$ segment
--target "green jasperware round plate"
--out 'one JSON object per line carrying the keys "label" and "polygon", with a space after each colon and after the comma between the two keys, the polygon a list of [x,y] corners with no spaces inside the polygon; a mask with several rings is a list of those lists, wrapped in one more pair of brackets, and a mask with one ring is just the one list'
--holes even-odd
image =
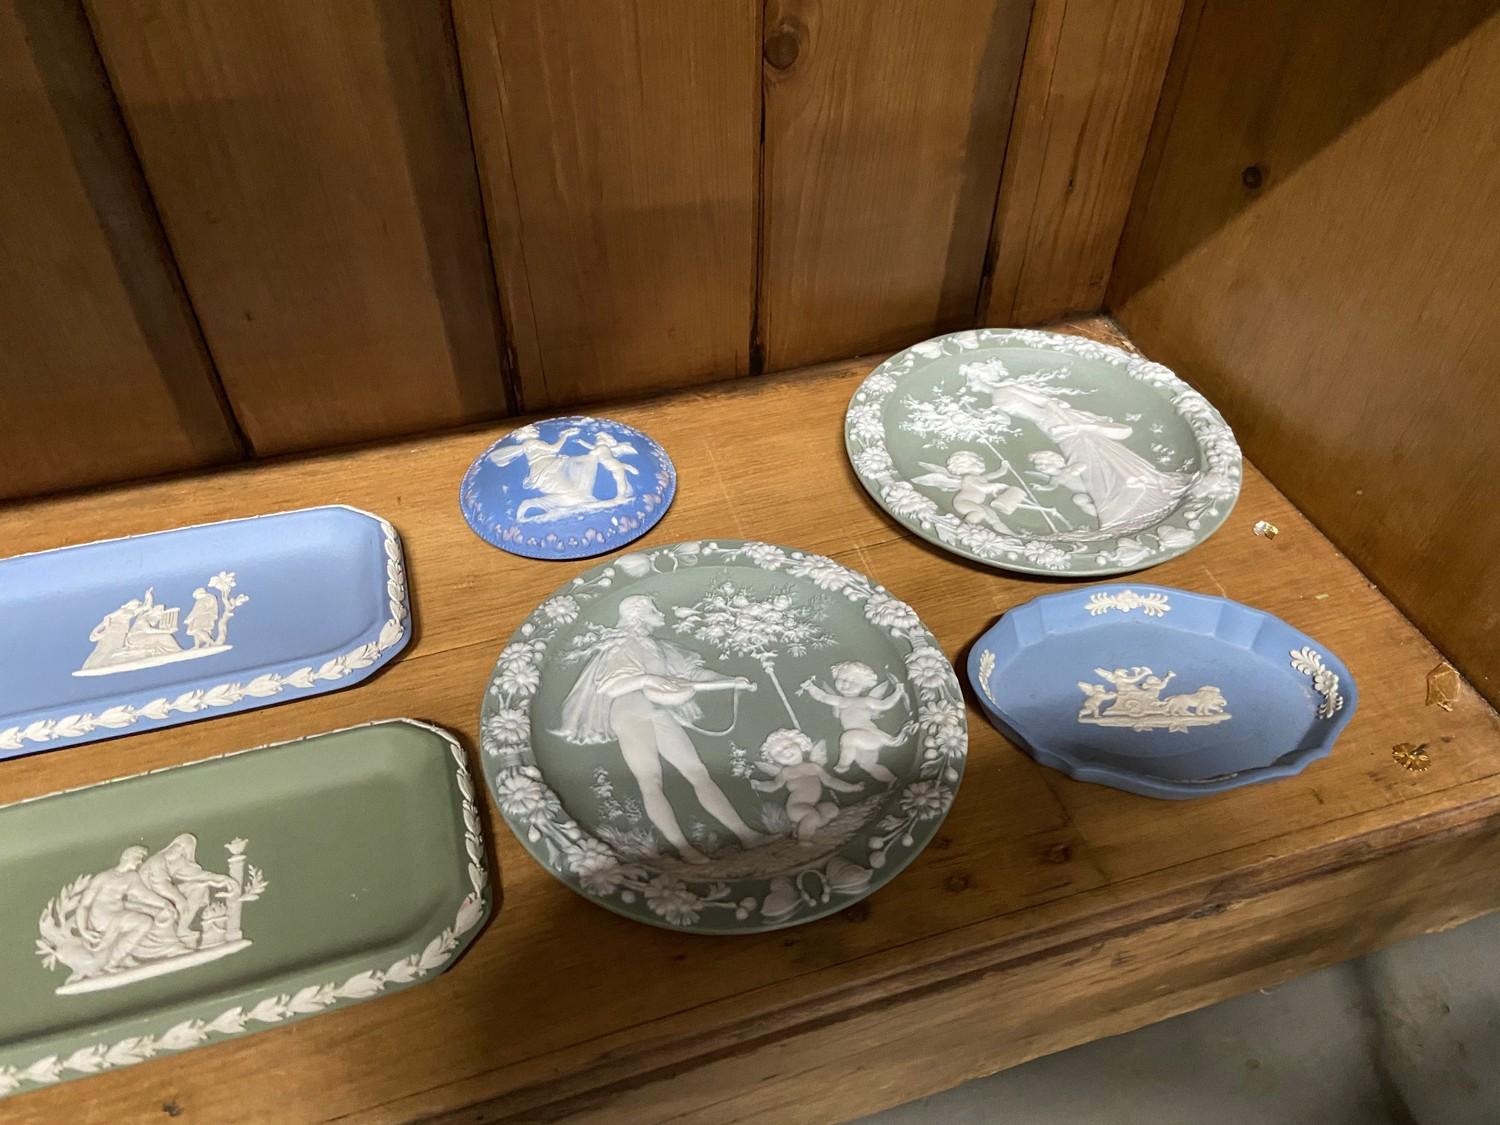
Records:
{"label": "green jasperware round plate", "polygon": [[1033,330],[978,329],[951,334],[917,344],[880,363],[855,393],[846,416],[846,446],[860,481],[887,512],[917,535],[971,559],[1007,570],[1059,576],[1094,577],[1142,569],[1184,553],[1225,522],[1241,487],[1241,456],[1232,432],[1216,409],[1162,365],[1088,339]]}
{"label": "green jasperware round plate", "polygon": [[574,579],[534,610],[501,654],[484,700],[481,739],[484,767],[501,814],[533,856],[568,887],[621,914],[654,925],[706,933],[750,933],[802,923],[842,909],[892,879],[931,840],[959,785],[967,746],[967,721],[955,671],[912,609],[864,576],[823,557],[760,542],[688,542],[625,554]]}

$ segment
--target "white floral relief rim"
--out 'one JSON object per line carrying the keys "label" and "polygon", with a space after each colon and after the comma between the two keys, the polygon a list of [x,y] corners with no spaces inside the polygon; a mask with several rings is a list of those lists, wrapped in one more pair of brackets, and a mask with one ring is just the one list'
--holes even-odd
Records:
{"label": "white floral relief rim", "polygon": [[[1028,329],[974,329],[939,337],[912,346],[877,365],[852,396],[845,423],[846,449],[862,485],[889,515],[917,535],[962,556],[1001,569],[1056,576],[1103,576],[1138,570],[1184,553],[1223,525],[1239,493],[1242,469],[1241,456],[1229,426],[1210,403],[1162,365],[1086,338]],[[935,393],[944,401],[902,424],[920,429],[938,463],[919,462],[925,473],[899,468],[893,455],[887,408],[893,395],[911,378],[958,358],[968,381],[965,390]],[[1113,390],[1133,394],[1140,410],[1104,416],[1071,404],[1066,396],[1093,394],[1068,383],[1075,363],[1107,364],[1125,376]],[[1150,443],[1150,460],[1124,443],[1143,422],[1154,436],[1168,417],[1191,433],[1193,448],[1185,459],[1166,437]],[[1009,377],[995,350],[1004,348],[1058,355],[1064,366],[1050,372]],[[1018,469],[1001,450],[1008,436],[1029,448],[1031,470]],[[1019,520],[1044,521],[1047,532],[1011,525]],[[1087,442],[1074,435],[1078,430],[1092,433]],[[977,370],[998,364],[998,373]]]}
{"label": "white floral relief rim", "polygon": [[[929,843],[954,799],[967,749],[967,722],[955,670],[913,610],[866,577],[822,556],[761,543],[720,540],[682,543],[629,553],[583,574],[545,600],[520,627],[500,657],[482,708],[481,759],[500,813],[535,860],[576,893],[639,922],[698,933],[753,933],[798,924],[841,910],[887,883]],[[634,581],[644,581],[693,567],[712,591],[719,575],[750,568],[831,600],[889,641],[910,701],[899,718],[878,715],[897,689],[870,685],[870,668],[845,662],[830,669],[866,691],[860,702],[875,700],[876,721],[848,726],[838,744],[840,765],[820,756],[798,729],[768,734],[762,753],[790,754],[792,781],[803,787],[821,769],[822,785],[855,780],[873,790],[855,828],[833,851],[775,870],[756,870],[755,844],[727,848],[731,859],[699,857],[711,867],[690,867],[670,835],[680,810],[674,809],[665,827],[652,816],[645,826],[666,849],[644,860],[578,823],[545,775],[534,746],[535,705],[545,673],[574,684],[569,701],[595,665],[562,676],[562,654],[598,625],[579,621],[589,602],[608,596],[629,603]],[[794,787],[768,764],[748,763],[732,754],[733,775],[723,769],[694,795],[712,805],[718,784],[737,785],[742,779],[787,801],[788,820],[779,827],[795,836],[811,824],[814,842],[821,825],[803,802],[802,820],[793,821]],[[556,691],[549,689],[548,726],[568,727],[579,741],[598,743],[612,765],[628,760],[619,732],[586,735],[592,701],[556,706]],[[881,784],[882,754],[904,736],[911,754],[907,772]],[[742,694],[732,678],[703,668],[696,675],[723,698]],[[708,729],[733,709],[723,701],[715,717],[682,724],[699,740],[728,732]],[[772,672],[761,696],[766,709],[793,708]],[[822,789],[816,809],[857,799]],[[831,693],[806,681],[796,693],[822,700]],[[633,790],[640,777],[622,770],[615,772]],[[741,861],[749,874],[715,872]],[[692,623],[691,611],[675,605],[679,623]],[[760,850],[775,855],[782,840]]]}

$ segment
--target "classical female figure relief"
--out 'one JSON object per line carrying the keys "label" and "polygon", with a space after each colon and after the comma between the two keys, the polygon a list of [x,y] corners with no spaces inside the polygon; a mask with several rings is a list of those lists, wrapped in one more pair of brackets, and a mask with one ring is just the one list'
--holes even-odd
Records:
{"label": "classical female figure relief", "polygon": [[1094,669],[1109,685],[1079,681],[1078,686],[1084,695],[1077,722],[1103,726],[1118,726],[1140,731],[1165,728],[1176,733],[1190,728],[1227,721],[1232,717],[1226,710],[1226,701],[1220,689],[1208,684],[1193,692],[1161,696],[1176,673],[1158,676],[1148,667],[1139,666],[1129,669]]}
{"label": "classical female figure relief", "polygon": [[[539,522],[607,509],[626,503],[636,495],[631,477],[639,477],[640,469],[623,459],[638,456],[638,450],[630,443],[620,441],[607,433],[599,433],[591,442],[577,437],[580,427],[567,427],[551,443],[542,438],[537,426],[529,424],[515,431],[516,445],[504,445],[489,455],[497,466],[504,467],[516,459],[525,459],[528,472],[523,484],[541,495],[524,499],[516,509],[517,522]],[[595,488],[601,470],[613,480],[614,495],[603,499],[595,498]],[[570,454],[563,451],[574,438],[584,452]]]}
{"label": "classical female figure relief", "polygon": [[1099,531],[1120,531],[1149,526],[1172,508],[1193,482],[1190,473],[1164,471],[1122,443],[1134,433],[1132,426],[1072,405],[1065,390],[1036,375],[1013,377],[999,358],[961,366],[970,394],[988,399],[991,412],[1032,424],[1057,446],[1058,455],[1031,460],[1042,489],[1068,489],[1077,508],[1096,518]]}
{"label": "classical female figure relief", "polygon": [[235,593],[235,574],[227,571],[218,573],[193,591],[194,600],[181,622],[182,609],[157,603],[153,587],[146,590],[142,598],[130,600],[105,616],[88,635],[96,646],[73,676],[101,676],[216,655],[229,650],[228,625],[236,610],[249,600],[248,596]]}
{"label": "classical female figure relief", "polygon": [[40,916],[37,952],[48,970],[62,964],[72,971],[55,993],[67,995],[110,989],[213,961],[251,946],[240,925],[243,904],[257,900],[268,886],[263,874],[246,860],[244,839],[229,841],[226,875],[203,868],[196,859],[197,837],[185,832],[154,853],[140,844],[125,847],[113,867],[92,875],[81,875],[49,901]]}

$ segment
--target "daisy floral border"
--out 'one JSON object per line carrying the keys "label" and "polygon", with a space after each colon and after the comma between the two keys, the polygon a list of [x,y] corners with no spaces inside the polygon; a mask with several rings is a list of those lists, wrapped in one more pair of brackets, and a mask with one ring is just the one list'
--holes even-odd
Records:
{"label": "daisy floral border", "polygon": [[[877,869],[887,882],[926,846],[949,809],[962,776],[967,747],[967,716],[954,669],[912,608],[863,575],[822,556],[758,542],[697,541],[629,553],[579,576],[541,604],[524,622],[500,655],[484,700],[481,728],[481,756],[500,815],[535,859],[571,889],[625,916],[669,928],[709,933],[749,933],[795,925],[843,908],[874,890]],[[866,620],[906,647],[905,663],[914,696],[921,750],[915,777],[892,792],[881,818],[838,852],[800,869],[770,878],[696,881],[656,872],[621,856],[571,818],[539,769],[530,743],[531,709],[548,651],[577,618],[584,603],[619,588],[616,582],[693,565],[746,565],[806,580],[863,605]]]}
{"label": "daisy floral border", "polygon": [[[854,393],[846,415],[845,444],[859,481],[893,518],[964,557],[1008,570],[1044,574],[1099,576],[1146,568],[1178,555],[1220,527],[1241,490],[1242,456],[1229,425],[1212,405],[1165,366],[1091,339],[1032,329],[972,329],[926,340],[894,355],[877,366]],[[897,475],[887,444],[883,414],[887,399],[920,364],[946,356],[958,356],[991,345],[1025,346],[1114,364],[1132,379],[1162,391],[1193,433],[1203,469],[1183,504],[1186,528],[1175,528],[1174,542],[1140,543],[1141,534],[1099,541],[1095,564],[1078,566],[1045,537],[1004,536],[983,527],[968,526]]]}
{"label": "daisy floral border", "polygon": [[449,731],[410,718],[393,721],[425,729],[443,739],[452,757],[464,838],[466,873],[471,889],[458,906],[452,923],[426,942],[420,950],[395,960],[388,968],[363,970],[342,982],[309,985],[290,993],[272,993],[251,1004],[235,1005],[211,1019],[188,1018],[160,1033],[131,1036],[112,1043],[92,1043],[66,1055],[50,1054],[25,1067],[0,1066],[0,1099],[25,1087],[52,1085],[71,1077],[89,1075],[143,1062],[163,1053],[186,1050],[209,1040],[262,1030],[252,1024],[271,1025],[350,1002],[372,998],[390,986],[408,985],[448,966],[467,943],[460,940],[487,918],[489,881],[478,808],[465,752]]}

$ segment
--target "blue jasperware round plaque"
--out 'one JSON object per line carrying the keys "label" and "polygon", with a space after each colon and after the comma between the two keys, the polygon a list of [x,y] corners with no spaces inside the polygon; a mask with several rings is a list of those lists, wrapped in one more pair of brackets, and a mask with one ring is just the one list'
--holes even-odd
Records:
{"label": "blue jasperware round plaque", "polygon": [[577,559],[605,553],[639,538],[662,519],[675,494],[675,469],[665,450],[639,430],[612,420],[583,416],[572,416],[527,423],[498,441],[471,465],[463,480],[459,501],[468,524],[486,542],[514,554],[537,559]]}

